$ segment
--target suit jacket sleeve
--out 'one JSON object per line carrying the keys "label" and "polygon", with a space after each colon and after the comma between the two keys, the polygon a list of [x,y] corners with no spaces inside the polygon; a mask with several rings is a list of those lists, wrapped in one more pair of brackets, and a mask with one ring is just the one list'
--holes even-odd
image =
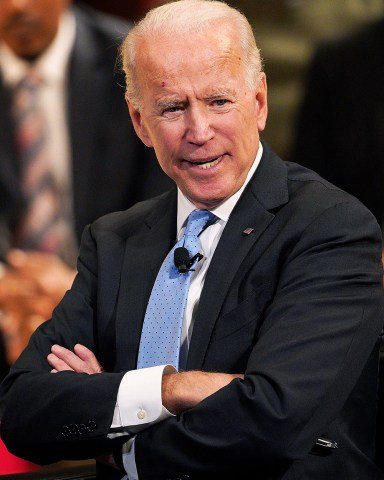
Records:
{"label": "suit jacket sleeve", "polygon": [[[78,275],[71,290],[67,293],[54,312],[51,320],[41,325],[31,338],[29,345],[13,366],[9,375],[2,386],[1,393],[5,395],[12,384],[12,389],[8,392],[10,409],[5,409],[1,425],[1,434],[10,451],[14,454],[37,463],[50,463],[65,459],[86,459],[111,451],[114,443],[107,438],[115,407],[118,388],[124,372],[92,375],[67,371],[52,374],[46,358],[53,344],[58,343],[72,350],[76,343],[84,344],[98,355],[99,349],[96,342],[95,321],[97,316],[96,289],[101,288],[106,296],[110,295],[108,285],[98,284],[97,250],[89,228],[83,234],[82,252],[78,264]],[[118,259],[119,247],[114,251]],[[108,284],[113,284],[112,278]],[[48,424],[48,428],[41,427]]]}

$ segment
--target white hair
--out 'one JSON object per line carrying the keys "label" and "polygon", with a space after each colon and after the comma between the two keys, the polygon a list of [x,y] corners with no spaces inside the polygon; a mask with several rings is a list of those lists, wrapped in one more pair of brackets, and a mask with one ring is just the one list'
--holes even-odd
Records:
{"label": "white hair", "polygon": [[146,38],[155,38],[165,32],[169,35],[177,36],[181,34],[186,35],[191,32],[202,31],[207,28],[212,27],[212,23],[219,21],[226,21],[237,29],[240,39],[240,43],[244,53],[244,65],[247,85],[251,88],[257,86],[262,68],[262,61],[259,49],[258,50],[252,28],[247,19],[241,12],[222,1],[214,0],[177,0],[154,8],[130,30],[120,48],[120,57],[126,80],[126,97],[136,109],[141,110],[141,101],[140,90],[136,76],[136,56],[140,45]]}

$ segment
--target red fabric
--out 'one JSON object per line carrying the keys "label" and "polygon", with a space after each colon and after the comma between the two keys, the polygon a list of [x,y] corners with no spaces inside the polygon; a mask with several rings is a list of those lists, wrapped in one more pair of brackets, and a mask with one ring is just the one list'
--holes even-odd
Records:
{"label": "red fabric", "polygon": [[9,453],[2,441],[0,439],[0,475],[9,474],[28,472],[37,470],[42,467],[21,459]]}

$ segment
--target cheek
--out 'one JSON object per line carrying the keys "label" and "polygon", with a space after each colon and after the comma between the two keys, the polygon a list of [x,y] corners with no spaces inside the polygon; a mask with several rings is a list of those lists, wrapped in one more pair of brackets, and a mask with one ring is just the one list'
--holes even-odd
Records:
{"label": "cheek", "polygon": [[182,136],[181,130],[176,123],[171,124],[165,124],[157,126],[155,129],[151,129],[150,136],[153,142],[155,150],[161,152],[167,156],[167,157],[175,155],[179,150],[181,142]]}
{"label": "cheek", "polygon": [[[6,25],[9,20],[11,14],[9,10],[2,5],[0,7],[0,39],[3,39],[1,38],[5,33],[5,31],[4,30]],[[0,4],[1,4],[1,0],[0,0]]]}
{"label": "cheek", "polygon": [[157,137],[153,143],[154,150],[159,163],[161,167],[167,174],[171,174],[172,160],[175,156],[175,147],[173,143],[170,138],[166,137]]}

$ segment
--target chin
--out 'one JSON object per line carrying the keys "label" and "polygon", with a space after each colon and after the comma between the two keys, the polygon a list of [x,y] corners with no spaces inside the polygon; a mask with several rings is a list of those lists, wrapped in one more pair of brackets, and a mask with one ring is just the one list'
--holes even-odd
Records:
{"label": "chin", "polygon": [[198,208],[205,209],[212,209],[216,207],[222,203],[226,199],[224,198],[208,198],[206,197],[202,199],[197,199],[193,201],[194,204],[198,206]]}

